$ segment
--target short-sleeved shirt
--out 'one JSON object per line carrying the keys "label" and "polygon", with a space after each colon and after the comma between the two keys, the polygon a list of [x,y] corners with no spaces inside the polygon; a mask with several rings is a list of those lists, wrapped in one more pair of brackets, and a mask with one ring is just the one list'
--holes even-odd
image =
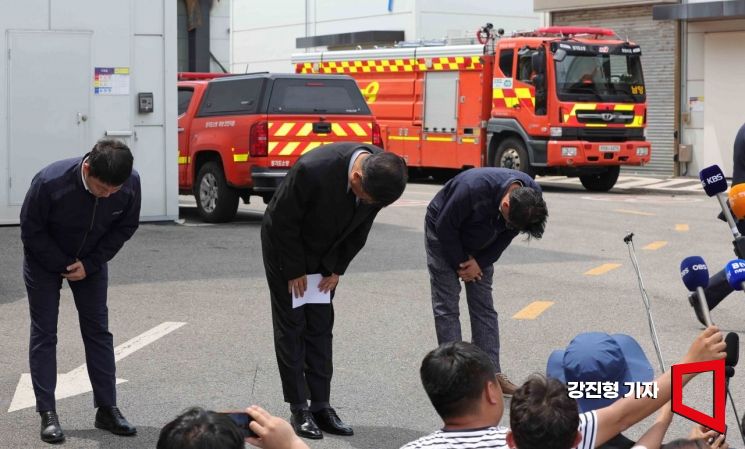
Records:
{"label": "short-sleeved shirt", "polygon": [[[476,429],[451,431],[440,430],[404,445],[401,449],[508,449],[506,437],[509,428],[496,426]],[[580,414],[579,431],[582,435],[582,440],[576,449],[594,449],[597,435],[597,416],[594,410]]]}

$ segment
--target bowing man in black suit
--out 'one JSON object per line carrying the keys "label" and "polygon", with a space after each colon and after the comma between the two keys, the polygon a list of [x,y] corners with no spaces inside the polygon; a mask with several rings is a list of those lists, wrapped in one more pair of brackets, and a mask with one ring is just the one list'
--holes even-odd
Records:
{"label": "bowing man in black suit", "polygon": [[375,146],[349,142],[342,142],[322,146],[301,157],[288,173],[267,207],[263,221],[261,234],[264,263],[271,296],[275,348],[283,388],[284,400],[290,404],[292,414],[290,422],[298,436],[315,439],[323,438],[321,430],[340,435],[353,435],[353,428],[343,423],[329,403],[332,372],[332,332],[334,313],[332,304],[307,304],[293,309],[292,296],[301,297],[307,289],[307,274],[322,273],[322,279],[318,286],[321,291],[334,293],[336,286],[352,260],[364,245],[377,213],[400,197],[407,182],[407,167],[402,159]]}

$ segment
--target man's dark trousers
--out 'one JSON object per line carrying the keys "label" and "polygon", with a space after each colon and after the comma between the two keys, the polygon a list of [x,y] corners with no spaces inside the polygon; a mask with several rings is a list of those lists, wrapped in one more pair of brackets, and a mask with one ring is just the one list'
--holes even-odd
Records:
{"label": "man's dark trousers", "polygon": [[330,385],[333,372],[332,357],[332,331],[334,320],[333,304],[309,304],[292,309],[292,297],[288,290],[288,280],[284,278],[279,266],[279,261],[275,258],[271,243],[262,231],[262,243],[265,268],[270,290],[274,335],[275,351],[277,358],[285,402],[292,404],[306,403],[309,391],[311,402],[330,402]]}
{"label": "man's dark trousers", "polygon": [[[31,375],[35,394],[37,411],[55,410],[55,392],[57,377],[56,351],[58,315],[62,278],[60,274],[48,272],[27,257],[24,261],[24,279],[28,295],[31,323],[29,354]],[[112,334],[108,330],[107,290],[108,282],[108,269],[105,263],[99,271],[80,281],[69,282],[78,313],[85,351],[88,373],[93,389],[95,407],[116,405],[115,376],[115,365]]]}

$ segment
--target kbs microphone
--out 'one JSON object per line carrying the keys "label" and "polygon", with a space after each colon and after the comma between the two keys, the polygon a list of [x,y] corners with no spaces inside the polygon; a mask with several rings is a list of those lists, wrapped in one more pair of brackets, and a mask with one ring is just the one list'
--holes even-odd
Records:
{"label": "kbs microphone", "polygon": [[728,199],[729,205],[731,209],[735,219],[739,221],[745,218],[745,183],[741,183],[731,187],[728,193]]}
{"label": "kbs microphone", "polygon": [[725,267],[726,275],[727,280],[731,288],[735,290],[743,290],[745,287],[745,260],[741,259],[735,259],[728,262]]}
{"label": "kbs microphone", "polygon": [[736,238],[741,236],[738,230],[731,212],[724,197],[724,193],[727,189],[727,183],[723,173],[718,165],[713,165],[700,171],[699,176],[703,187],[707,195],[711,197],[716,196],[720,204],[720,206],[733,235]]}
{"label": "kbs microphone", "polygon": [[[680,265],[681,277],[685,285],[690,292],[695,292],[707,327],[712,325],[709,308],[705,297],[704,288],[708,287],[709,279],[708,268],[703,259],[698,256],[692,256],[684,259]],[[745,269],[743,269],[743,277],[745,281]]]}

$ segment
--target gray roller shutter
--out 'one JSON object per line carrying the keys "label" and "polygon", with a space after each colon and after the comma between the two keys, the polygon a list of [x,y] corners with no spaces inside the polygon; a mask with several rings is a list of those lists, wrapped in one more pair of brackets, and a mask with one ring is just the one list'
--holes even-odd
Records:
{"label": "gray roller shutter", "polygon": [[652,6],[635,6],[631,7],[596,9],[552,13],[552,25],[565,25],[592,26],[612,28],[620,37],[628,39],[642,46],[642,61],[648,104],[646,135],[652,146],[652,157],[650,163],[643,167],[626,167],[621,171],[627,173],[641,173],[661,175],[673,175],[673,158],[675,119],[675,86],[674,72],[677,40],[676,21],[652,21]]}

